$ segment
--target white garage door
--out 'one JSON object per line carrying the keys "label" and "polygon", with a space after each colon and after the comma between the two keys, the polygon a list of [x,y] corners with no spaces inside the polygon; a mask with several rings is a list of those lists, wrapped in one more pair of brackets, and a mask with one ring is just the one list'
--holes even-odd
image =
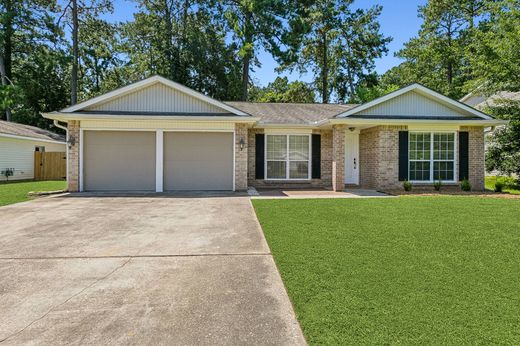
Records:
{"label": "white garage door", "polygon": [[165,191],[186,190],[233,190],[233,133],[189,132],[164,132],[164,187]]}
{"label": "white garage door", "polygon": [[84,190],[89,191],[155,191],[155,132],[111,131],[85,131],[83,139],[84,150],[83,154]]}

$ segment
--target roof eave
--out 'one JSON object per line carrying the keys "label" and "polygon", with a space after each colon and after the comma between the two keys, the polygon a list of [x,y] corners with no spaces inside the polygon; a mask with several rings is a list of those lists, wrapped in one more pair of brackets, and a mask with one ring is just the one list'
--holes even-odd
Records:
{"label": "roof eave", "polygon": [[61,112],[53,112],[51,113],[42,113],[42,116],[49,119],[57,120],[66,122],[72,120],[119,120],[123,121],[128,120],[161,120],[184,121],[218,121],[223,122],[246,123],[254,123],[260,120],[260,118],[256,117],[236,115],[236,116],[172,116],[136,115],[122,115],[100,114],[80,114],[72,112],[71,113]]}
{"label": "roof eave", "polygon": [[49,138],[41,138],[26,136],[3,133],[0,133],[0,137],[4,137],[9,138],[27,140],[43,142],[61,144],[65,144],[64,140],[62,141]]}
{"label": "roof eave", "polygon": [[457,120],[439,120],[429,119],[425,120],[419,119],[369,119],[351,118],[347,117],[345,118],[340,118],[330,119],[330,124],[348,124],[371,125],[402,125],[413,124],[436,125],[448,125],[471,126],[493,126],[506,125],[510,122],[506,120],[488,119]]}

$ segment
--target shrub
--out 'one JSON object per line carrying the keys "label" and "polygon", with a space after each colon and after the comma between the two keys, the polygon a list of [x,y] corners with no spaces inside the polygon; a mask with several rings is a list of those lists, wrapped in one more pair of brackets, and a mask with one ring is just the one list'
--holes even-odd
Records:
{"label": "shrub", "polygon": [[406,180],[406,181],[403,182],[403,187],[405,191],[411,191],[412,189],[412,183]]}
{"label": "shrub", "polygon": [[496,192],[501,192],[499,193],[503,192],[504,183],[500,181],[497,178],[497,182],[496,180],[494,190]]}
{"label": "shrub", "polygon": [[471,191],[471,184],[468,179],[464,179],[461,184],[461,190],[464,191]]}
{"label": "shrub", "polygon": [[434,188],[436,191],[440,191],[441,189],[442,183],[443,182],[439,180],[439,181],[434,182],[433,184]]}

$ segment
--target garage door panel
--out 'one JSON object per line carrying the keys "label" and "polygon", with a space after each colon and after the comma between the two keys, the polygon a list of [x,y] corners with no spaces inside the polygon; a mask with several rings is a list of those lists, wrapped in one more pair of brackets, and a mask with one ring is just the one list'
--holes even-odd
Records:
{"label": "garage door panel", "polygon": [[233,137],[232,133],[199,133],[195,132],[191,133],[171,132],[164,134],[164,188],[169,191],[180,190],[233,190]]}
{"label": "garage door panel", "polygon": [[155,132],[116,131],[84,131],[84,188],[88,191],[155,191]]}

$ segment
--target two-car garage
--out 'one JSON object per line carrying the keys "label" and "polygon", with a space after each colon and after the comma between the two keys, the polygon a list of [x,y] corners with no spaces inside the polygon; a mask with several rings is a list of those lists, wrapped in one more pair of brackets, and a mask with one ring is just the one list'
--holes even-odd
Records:
{"label": "two-car garage", "polygon": [[[233,190],[233,132],[179,132],[175,131],[162,133],[163,141],[157,140],[157,131],[110,131],[84,130],[83,135],[83,155],[82,160],[83,174],[82,178],[84,191],[156,191],[156,180],[162,176],[162,184],[164,191],[190,190]],[[162,174],[156,174],[156,170],[162,167]],[[162,159],[161,164],[156,162]]]}

